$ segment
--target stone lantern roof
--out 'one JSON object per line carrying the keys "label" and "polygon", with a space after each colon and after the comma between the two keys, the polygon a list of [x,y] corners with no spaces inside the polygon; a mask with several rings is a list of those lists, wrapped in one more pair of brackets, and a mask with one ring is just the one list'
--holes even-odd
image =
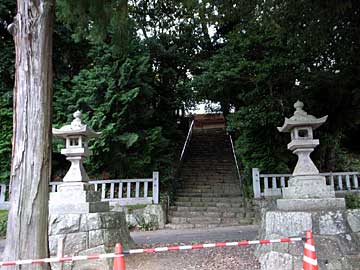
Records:
{"label": "stone lantern roof", "polygon": [[78,110],[73,114],[74,118],[70,125],[66,125],[59,129],[53,128],[52,130],[53,134],[57,137],[65,138],[65,139],[70,136],[83,136],[87,138],[92,138],[97,137],[102,133],[100,132],[96,132],[87,125],[82,123],[81,119],[82,115],[80,111]]}
{"label": "stone lantern roof", "polygon": [[298,100],[294,105],[295,110],[294,115],[290,118],[285,118],[285,121],[282,127],[277,127],[277,129],[281,132],[290,132],[294,127],[298,127],[305,126],[312,127],[314,130],[319,127],[324,123],[325,123],[328,117],[329,116],[325,116],[321,118],[317,118],[313,115],[309,115],[306,111],[303,110],[304,103]]}

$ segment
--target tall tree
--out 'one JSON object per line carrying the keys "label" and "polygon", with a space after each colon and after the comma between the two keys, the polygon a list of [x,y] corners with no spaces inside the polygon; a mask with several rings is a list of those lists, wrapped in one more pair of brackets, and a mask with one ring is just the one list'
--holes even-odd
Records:
{"label": "tall tree", "polygon": [[[48,188],[50,173],[51,139],[51,111],[52,89],[52,41],[54,0],[17,0],[17,14],[13,22],[8,29],[13,34],[16,52],[14,98],[14,118],[12,152],[11,177],[10,181],[11,189],[11,206],[8,220],[6,248],[3,259],[19,259],[47,257],[48,253],[47,221],[48,215]],[[37,266],[36,269],[42,269],[47,266]]]}

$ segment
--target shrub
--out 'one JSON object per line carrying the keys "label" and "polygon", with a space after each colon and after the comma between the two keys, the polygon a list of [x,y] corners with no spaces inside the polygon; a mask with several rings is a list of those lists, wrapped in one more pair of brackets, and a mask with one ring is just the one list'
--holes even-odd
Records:
{"label": "shrub", "polygon": [[360,208],[360,193],[350,193],[345,196],[346,206],[349,209],[355,209]]}
{"label": "shrub", "polygon": [[4,210],[0,210],[0,237],[2,238],[6,237],[7,223],[8,215],[8,211]]}

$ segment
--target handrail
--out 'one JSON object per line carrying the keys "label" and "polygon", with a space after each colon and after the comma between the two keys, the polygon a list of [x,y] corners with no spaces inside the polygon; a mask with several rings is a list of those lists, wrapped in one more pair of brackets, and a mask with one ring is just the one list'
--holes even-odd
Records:
{"label": "handrail", "polygon": [[193,119],[190,125],[186,140],[183,147],[180,158],[180,164],[184,156],[186,148],[191,138],[193,129],[194,121]]}
{"label": "handrail", "polygon": [[231,144],[233,154],[238,175],[240,184],[240,194],[243,195],[242,184],[242,179],[239,168],[236,155],[233,142],[231,134],[229,134],[229,136]]}

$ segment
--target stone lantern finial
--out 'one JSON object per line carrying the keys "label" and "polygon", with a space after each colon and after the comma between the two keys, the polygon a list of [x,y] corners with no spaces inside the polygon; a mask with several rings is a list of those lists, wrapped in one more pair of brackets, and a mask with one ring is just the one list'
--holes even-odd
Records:
{"label": "stone lantern finial", "polygon": [[298,102],[294,103],[294,107],[296,110],[297,111],[302,111],[303,107],[304,107],[304,103],[298,100],[296,101]]}
{"label": "stone lantern finial", "polygon": [[81,118],[82,118],[82,114],[78,109],[77,111],[73,113],[74,120],[71,122],[71,126],[74,127],[74,128],[83,126]]}

